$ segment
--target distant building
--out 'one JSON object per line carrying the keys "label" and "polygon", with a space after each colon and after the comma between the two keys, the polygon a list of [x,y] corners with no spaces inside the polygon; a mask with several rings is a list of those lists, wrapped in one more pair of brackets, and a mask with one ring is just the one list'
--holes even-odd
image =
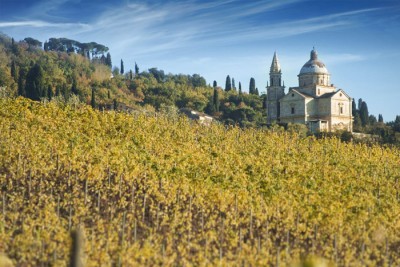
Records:
{"label": "distant building", "polygon": [[270,69],[270,80],[267,86],[267,122],[271,123],[275,122],[280,123],[295,123],[306,124],[311,132],[345,130],[352,132],[352,99],[342,89],[338,89],[332,84],[330,84],[330,75],[324,63],[319,60],[317,52],[314,48],[310,55],[310,60],[305,63],[298,76],[299,80],[299,87],[290,87],[288,92],[285,95],[285,87],[281,79],[281,69],[276,52],[274,55]]}
{"label": "distant building", "polygon": [[209,125],[213,122],[213,118],[210,116],[204,113],[196,111],[186,108],[182,108],[178,111],[181,113],[185,115],[189,118],[193,120],[198,121],[200,124]]}

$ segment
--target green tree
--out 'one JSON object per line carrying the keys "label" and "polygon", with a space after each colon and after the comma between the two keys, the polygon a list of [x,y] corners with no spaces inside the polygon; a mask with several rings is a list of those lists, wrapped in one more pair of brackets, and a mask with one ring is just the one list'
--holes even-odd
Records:
{"label": "green tree", "polygon": [[239,94],[242,94],[242,89],[241,82],[239,82]]}
{"label": "green tree", "polygon": [[135,75],[139,75],[139,68],[136,62],[135,63]]}
{"label": "green tree", "polygon": [[356,104],[354,98],[352,100],[352,116],[355,116],[357,112],[357,109]]}
{"label": "green tree", "polygon": [[373,125],[377,123],[378,122],[376,117],[375,116],[371,114],[370,116],[369,114],[368,123],[368,124]]}
{"label": "green tree", "polygon": [[123,74],[124,74],[124,63],[122,59],[121,58],[120,67],[120,73]]}
{"label": "green tree", "polygon": [[358,110],[360,111],[361,110],[361,106],[363,101],[361,98],[359,98],[358,103]]}
{"label": "green tree", "polygon": [[11,64],[11,75],[14,79],[15,83],[16,82],[18,81],[18,73],[15,61],[13,60]]}
{"label": "green tree", "polygon": [[23,40],[29,45],[29,49],[32,48],[41,48],[42,44],[43,43],[33,38],[29,37],[28,37]]}
{"label": "green tree", "polygon": [[231,79],[229,75],[226,77],[225,91],[229,91],[233,89],[232,88]]}
{"label": "green tree", "polygon": [[213,86],[214,88],[217,87],[217,83],[215,79],[213,82]]}
{"label": "green tree", "polygon": [[57,97],[61,95],[61,85],[57,85],[56,88],[55,96],[57,96]]}
{"label": "green tree", "polygon": [[51,85],[48,85],[47,92],[48,101],[49,99],[50,101],[53,97],[53,91]]}
{"label": "green tree", "polygon": [[219,96],[219,92],[217,88],[218,87],[214,87],[213,98],[213,104],[216,112],[219,112],[220,105]]}
{"label": "green tree", "polygon": [[258,96],[259,94],[258,87],[257,89],[256,87],[255,92],[254,94]]}
{"label": "green tree", "polygon": [[72,93],[76,95],[78,95],[79,91],[78,89],[76,77],[73,77],[73,79],[71,89],[71,93]]}
{"label": "green tree", "polygon": [[44,86],[44,73],[42,67],[37,63],[32,66],[32,67],[29,71],[26,77],[26,84],[25,88],[26,96],[31,99],[34,100],[40,100],[41,97],[45,96],[46,92],[46,88]]}
{"label": "green tree", "polygon": [[378,122],[383,123],[384,122],[382,114],[379,114],[378,117]]}
{"label": "green tree", "polygon": [[12,52],[14,55],[18,55],[19,53],[18,45],[16,44],[14,38],[12,38],[11,41],[11,48]]}
{"label": "green tree", "polygon": [[360,117],[362,126],[366,126],[369,122],[369,114],[367,105],[365,101],[362,101],[360,109]]}
{"label": "green tree", "polygon": [[112,62],[110,53],[108,52],[106,56],[105,64],[111,68],[112,68]]}
{"label": "green tree", "polygon": [[235,80],[232,76],[232,89],[235,90],[236,90]]}
{"label": "green tree", "polygon": [[95,90],[96,89],[92,88],[91,97],[91,104],[92,108],[95,108],[96,106],[95,94]]}
{"label": "green tree", "polygon": [[18,78],[18,95],[21,96],[26,96],[26,89],[25,91],[26,85],[26,72],[24,68],[20,68]]}
{"label": "green tree", "polygon": [[255,80],[253,77],[250,79],[249,90],[249,94],[255,94],[255,88],[256,90],[255,84]]}
{"label": "green tree", "polygon": [[133,72],[131,69],[129,72],[129,79],[132,80],[133,80]]}

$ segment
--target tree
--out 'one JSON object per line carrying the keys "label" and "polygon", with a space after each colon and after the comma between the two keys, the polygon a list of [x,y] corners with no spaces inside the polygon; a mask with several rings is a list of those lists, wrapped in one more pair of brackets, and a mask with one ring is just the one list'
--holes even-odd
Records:
{"label": "tree", "polygon": [[190,80],[192,84],[193,87],[205,87],[207,85],[206,82],[205,78],[201,76],[198,74],[193,74],[190,78]]}
{"label": "tree", "polygon": [[256,88],[254,94],[258,96],[259,94],[258,88]]}
{"label": "tree", "polygon": [[41,97],[45,96],[46,89],[44,86],[44,75],[42,67],[38,64],[37,63],[32,66],[27,75],[25,88],[26,94],[27,97],[33,100],[40,100]]}
{"label": "tree", "polygon": [[106,57],[105,64],[111,68],[112,68],[112,62],[110,53],[107,53]]}
{"label": "tree", "polygon": [[363,101],[361,98],[359,98],[358,103],[358,110],[360,111],[361,110],[361,106]]}
{"label": "tree", "polygon": [[122,59],[121,58],[120,67],[120,73],[123,74],[124,74],[124,63]]}
{"label": "tree", "polygon": [[24,40],[29,46],[29,48],[33,47],[36,48],[40,48],[42,46],[42,42],[39,41],[33,38],[29,37],[25,38]]}
{"label": "tree", "polygon": [[357,112],[356,104],[354,98],[352,100],[352,116],[355,116]]}
{"label": "tree", "polygon": [[11,75],[14,79],[15,82],[19,81],[18,80],[18,74],[16,64],[14,60],[13,60],[11,64]]}
{"label": "tree", "polygon": [[71,89],[71,93],[76,94],[74,95],[78,95],[77,81],[75,76],[74,78],[73,76],[73,79]]}
{"label": "tree", "polygon": [[95,90],[96,89],[92,88],[91,103],[92,108],[95,108],[96,107],[95,94]]}
{"label": "tree", "polygon": [[47,89],[47,94],[48,100],[51,100],[53,97],[53,91],[51,85],[49,85]]}
{"label": "tree", "polygon": [[242,89],[241,82],[239,82],[239,92],[240,96],[242,93]]}
{"label": "tree", "polygon": [[255,79],[253,78],[250,79],[249,90],[249,94],[255,94],[255,88],[256,90],[255,83]]}
{"label": "tree", "polygon": [[232,90],[231,79],[229,75],[226,77],[225,91],[229,91]]}
{"label": "tree", "polygon": [[11,48],[13,54],[18,55],[19,53],[18,46],[15,42],[14,38],[12,38],[11,41],[12,41]]}
{"label": "tree", "polygon": [[383,123],[384,122],[382,114],[379,114],[378,117],[378,122]]}
{"label": "tree", "polygon": [[159,70],[156,68],[151,68],[147,70],[149,71],[149,73],[153,75],[153,76],[157,81],[157,82],[161,83],[160,82],[164,81],[165,75],[164,71],[163,70]]}
{"label": "tree", "polygon": [[362,101],[360,109],[360,117],[362,126],[366,126],[369,122],[369,116],[368,109],[367,105],[365,101]]}
{"label": "tree", "polygon": [[26,72],[24,68],[22,68],[19,70],[18,85],[18,95],[21,96],[26,96],[26,89],[25,91],[26,85]]}
{"label": "tree", "polygon": [[373,125],[377,123],[377,118],[373,115],[371,115],[373,114],[369,115],[369,118],[368,123],[371,125]]}
{"label": "tree", "polygon": [[57,96],[57,97],[61,95],[61,85],[57,85],[56,88],[55,96]]}
{"label": "tree", "polygon": [[129,72],[129,79],[132,80],[133,78],[133,72],[131,69]]}
{"label": "tree", "polygon": [[219,108],[220,104],[219,99],[219,92],[216,86],[214,87],[213,100],[213,104],[216,112],[219,112]]}
{"label": "tree", "polygon": [[135,75],[139,75],[139,68],[136,62],[135,63]]}
{"label": "tree", "polygon": [[235,90],[236,90],[235,80],[236,79],[232,78],[232,89]]}
{"label": "tree", "polygon": [[214,79],[213,84],[214,89],[216,86],[217,88],[217,83]]}

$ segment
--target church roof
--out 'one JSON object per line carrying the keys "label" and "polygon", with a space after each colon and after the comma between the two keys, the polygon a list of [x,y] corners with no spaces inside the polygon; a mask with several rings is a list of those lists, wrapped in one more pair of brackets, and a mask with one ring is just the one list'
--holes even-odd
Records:
{"label": "church roof", "polygon": [[329,74],[327,68],[326,68],[324,63],[318,59],[318,54],[314,47],[310,54],[310,60],[306,62],[303,66],[300,71],[300,74],[316,73],[325,74]]}
{"label": "church roof", "polygon": [[281,72],[281,68],[277,57],[277,53],[275,51],[271,65],[270,70],[271,73],[279,73]]}

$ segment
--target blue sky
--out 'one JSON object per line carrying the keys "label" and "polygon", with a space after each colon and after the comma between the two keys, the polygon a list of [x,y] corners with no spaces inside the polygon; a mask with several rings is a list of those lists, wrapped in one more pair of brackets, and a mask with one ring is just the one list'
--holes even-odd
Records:
{"label": "blue sky", "polygon": [[394,120],[395,115],[400,115],[400,34],[400,2],[396,0],[318,0],[279,0],[274,1],[226,0],[215,1],[189,0],[166,1],[144,0],[106,0],[0,0],[0,31],[18,40],[33,37],[43,42],[52,37],[64,37],[84,42],[94,41],[109,46],[114,66],[119,66],[120,59],[124,59],[125,69],[133,68],[135,60],[142,71],[155,66],[167,73],[201,74],[211,85],[214,79],[223,88],[227,74],[235,78],[236,86],[240,81],[244,90],[248,90],[250,78],[254,77],[260,92],[265,91],[269,69],[274,51],[278,54],[286,87],[298,86],[297,76],[302,66],[309,58],[310,49],[315,45],[321,59],[326,65],[331,75],[331,82],[343,89],[353,98],[361,98],[367,102],[370,113],[376,115],[381,113],[386,121]]}

